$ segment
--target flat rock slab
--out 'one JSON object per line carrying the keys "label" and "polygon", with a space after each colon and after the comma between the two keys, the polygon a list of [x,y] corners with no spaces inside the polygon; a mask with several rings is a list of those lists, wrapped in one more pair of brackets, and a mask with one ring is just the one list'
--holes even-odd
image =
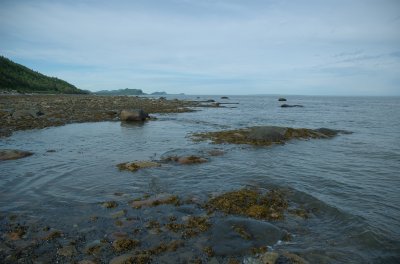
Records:
{"label": "flat rock slab", "polygon": [[256,248],[267,245],[271,246],[273,245],[284,236],[284,232],[277,227],[270,223],[262,221],[241,217],[230,216],[228,217],[217,221],[213,226],[211,231],[213,235],[210,241],[212,247],[216,255],[234,255],[247,252],[252,248]]}
{"label": "flat rock slab", "polygon": [[11,160],[18,159],[26,157],[33,155],[33,153],[28,151],[17,150],[7,149],[2,149],[4,150],[0,150],[0,160]]}
{"label": "flat rock slab", "polygon": [[274,144],[283,144],[287,141],[294,139],[326,138],[330,138],[335,136],[340,133],[350,133],[345,131],[325,128],[314,129],[271,126],[258,126],[254,127],[232,130],[213,132],[199,133],[193,135],[193,139],[198,141],[205,140],[210,140],[214,143],[219,144],[225,143],[238,144],[263,145],[267,146]]}

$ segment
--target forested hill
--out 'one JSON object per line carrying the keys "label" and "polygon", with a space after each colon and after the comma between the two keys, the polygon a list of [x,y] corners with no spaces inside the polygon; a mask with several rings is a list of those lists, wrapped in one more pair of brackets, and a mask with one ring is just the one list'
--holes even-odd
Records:
{"label": "forested hill", "polygon": [[57,78],[47,76],[32,70],[22,65],[16,63],[0,55],[0,90],[15,90],[22,93],[57,93],[66,94],[84,94],[90,92],[79,89],[73,85],[67,82]]}

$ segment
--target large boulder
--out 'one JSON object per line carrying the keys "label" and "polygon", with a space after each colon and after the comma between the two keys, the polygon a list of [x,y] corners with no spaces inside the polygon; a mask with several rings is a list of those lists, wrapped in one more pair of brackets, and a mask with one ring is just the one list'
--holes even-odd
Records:
{"label": "large boulder", "polygon": [[135,110],[122,110],[120,114],[120,120],[123,121],[143,121],[150,117],[150,116],[141,109],[137,109]]}
{"label": "large boulder", "polygon": [[9,160],[18,159],[33,155],[33,153],[31,152],[19,150],[3,149],[4,150],[0,150],[0,161],[3,160]]}

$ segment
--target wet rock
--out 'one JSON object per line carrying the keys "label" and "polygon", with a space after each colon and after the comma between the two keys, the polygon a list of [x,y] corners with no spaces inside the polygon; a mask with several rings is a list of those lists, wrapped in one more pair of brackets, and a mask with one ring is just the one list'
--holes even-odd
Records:
{"label": "wet rock", "polygon": [[95,240],[86,245],[86,246],[84,250],[85,253],[89,255],[98,255],[101,251],[103,246],[100,240]]}
{"label": "wet rock", "polygon": [[281,107],[284,108],[299,107],[305,107],[302,105],[298,105],[296,104],[292,105],[286,104],[282,104]]}
{"label": "wet rock", "polygon": [[150,116],[141,109],[137,109],[139,110],[122,110],[120,114],[120,120],[123,121],[143,121],[150,117]]}
{"label": "wet rock", "polygon": [[287,99],[282,97],[277,100],[279,101],[287,101]]}
{"label": "wet rock", "polygon": [[58,248],[57,254],[65,257],[70,257],[76,254],[77,252],[76,248],[74,246],[70,245],[66,246],[65,246],[59,249]]}
{"label": "wet rock", "polygon": [[285,198],[282,192],[278,190],[272,190],[264,194],[257,190],[247,189],[241,189],[241,190],[229,192],[216,197],[209,200],[205,206],[210,210],[218,210],[228,214],[243,215],[257,219],[272,220],[280,220],[284,218],[284,214],[288,207],[288,203]]}
{"label": "wet rock", "polygon": [[105,201],[107,202],[103,202],[101,205],[102,207],[107,208],[109,209],[118,207],[118,203],[115,201]]}
{"label": "wet rock", "polygon": [[121,210],[112,214],[111,215],[112,218],[119,218],[125,216],[127,212],[126,210]]}
{"label": "wet rock", "polygon": [[151,161],[136,161],[134,162],[129,162],[117,164],[117,167],[121,170],[126,170],[134,172],[140,169],[150,168],[162,166],[159,163]]}
{"label": "wet rock", "polygon": [[127,251],[133,249],[141,244],[140,243],[138,240],[135,240],[127,238],[122,238],[114,241],[112,245],[115,251],[118,252]]}
{"label": "wet rock", "polygon": [[32,109],[28,110],[18,110],[14,112],[13,111],[12,118],[17,119],[24,118],[22,119],[26,119],[35,118],[43,115],[45,114],[41,111],[36,109]]}
{"label": "wet rock", "polygon": [[[211,246],[217,256],[232,256],[240,254],[246,254],[251,253],[251,248],[258,248],[267,245],[273,245],[282,238],[283,233],[280,229],[270,223],[242,217],[228,216],[228,217],[217,220],[210,231],[213,235],[210,239]],[[239,227],[244,230],[252,238],[248,239],[243,238],[239,233],[233,229]]]}
{"label": "wet rock", "polygon": [[135,255],[131,254],[123,254],[125,255],[118,256],[113,258],[109,263],[110,264],[132,264],[136,263],[135,260]]}
{"label": "wet rock", "polygon": [[222,150],[218,149],[214,149],[207,152],[210,156],[220,156],[225,154],[226,153]]}
{"label": "wet rock", "polygon": [[201,133],[193,134],[193,139],[198,141],[203,140],[210,140],[214,143],[218,144],[225,143],[239,144],[262,145],[266,146],[274,144],[282,144],[290,140],[295,139],[324,138],[329,138],[341,133],[349,133],[341,130],[333,130],[324,128],[318,129],[295,128],[271,126],[257,126],[243,129]]}
{"label": "wet rock", "polygon": [[192,155],[190,156],[182,157],[178,158],[177,162],[180,164],[186,164],[184,165],[191,164],[195,164],[207,162],[207,159],[198,156]]}
{"label": "wet rock", "polygon": [[293,253],[285,252],[283,252],[278,258],[276,262],[276,264],[308,264],[310,263],[301,257]]}
{"label": "wet rock", "polygon": [[18,159],[26,157],[33,155],[33,153],[28,151],[17,150],[7,149],[4,149],[0,150],[0,161],[3,160],[11,160]]}
{"label": "wet rock", "polygon": [[78,264],[97,264],[97,263],[91,260],[82,260],[77,263]]}
{"label": "wet rock", "polygon": [[221,99],[228,99],[230,98],[226,96],[222,96]]}

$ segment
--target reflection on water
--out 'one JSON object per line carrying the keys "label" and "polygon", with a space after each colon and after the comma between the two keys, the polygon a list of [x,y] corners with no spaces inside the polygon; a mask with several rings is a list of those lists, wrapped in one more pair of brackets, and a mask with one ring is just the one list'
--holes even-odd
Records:
{"label": "reflection on water", "polygon": [[[400,180],[398,176],[400,156],[399,134],[400,126],[400,99],[377,98],[287,97],[290,102],[303,104],[304,108],[288,109],[280,108],[275,97],[230,97],[230,101],[241,103],[235,108],[208,108],[198,112],[157,116],[157,120],[141,123],[108,122],[70,125],[40,130],[17,132],[11,137],[0,140],[0,147],[33,151],[35,155],[23,159],[0,163],[0,210],[3,215],[19,213],[36,217],[65,229],[71,229],[72,223],[81,223],[92,215],[100,215],[105,213],[98,203],[108,200],[117,200],[122,211],[130,200],[147,194],[168,193],[200,202],[207,200],[210,195],[249,186],[269,189],[273,186],[288,188],[289,199],[313,211],[309,220],[290,218],[281,223],[272,223],[279,232],[285,231],[294,235],[290,242],[278,243],[279,237],[265,242],[268,246],[298,252],[311,262],[345,263],[380,262],[384,263],[395,262],[396,252],[400,252],[399,198]],[[205,142],[192,142],[189,135],[195,132],[244,127],[255,125],[274,125],[315,128],[324,127],[349,130],[355,133],[326,140],[292,141],[283,146],[263,148],[229,145],[216,146]],[[217,147],[224,151],[226,155],[209,157],[209,162],[200,165],[184,166],[165,163],[160,167],[134,172],[118,171],[115,165],[122,162],[137,160],[158,160],[171,153],[201,155]],[[217,229],[208,234],[215,248],[222,251],[229,250],[227,242],[219,242],[213,235],[223,232],[225,224],[220,221],[241,221],[262,233],[265,223],[254,223],[249,220],[233,219],[214,219]],[[144,209],[139,215],[154,219],[171,214],[184,217],[183,208],[166,207],[159,209]],[[245,242],[235,243],[235,234],[226,232],[235,248],[246,247]],[[196,206],[190,205],[184,210],[201,216],[204,212]],[[111,218],[95,225],[104,228]],[[144,233],[140,238],[150,240]]]}

